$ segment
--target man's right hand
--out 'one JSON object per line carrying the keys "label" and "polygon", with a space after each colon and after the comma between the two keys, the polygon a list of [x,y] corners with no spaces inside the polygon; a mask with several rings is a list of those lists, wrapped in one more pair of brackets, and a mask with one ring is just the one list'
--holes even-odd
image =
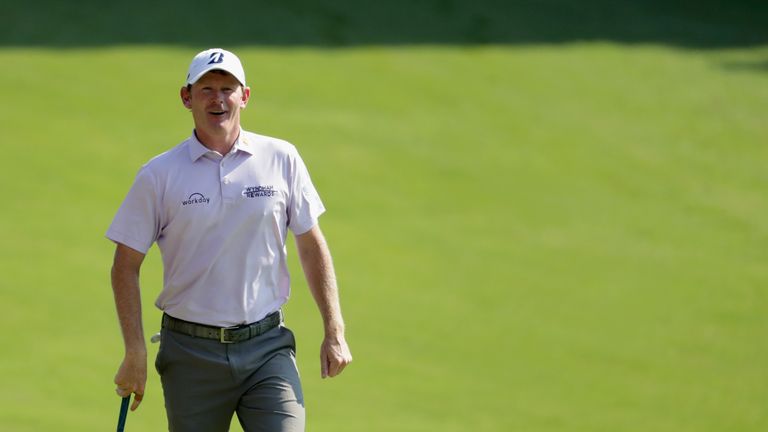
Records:
{"label": "man's right hand", "polygon": [[147,356],[145,351],[144,353],[126,354],[119,368],[114,380],[116,386],[116,393],[121,397],[127,397],[134,393],[135,397],[130,411],[136,410],[140,404],[143,398],[147,377]]}

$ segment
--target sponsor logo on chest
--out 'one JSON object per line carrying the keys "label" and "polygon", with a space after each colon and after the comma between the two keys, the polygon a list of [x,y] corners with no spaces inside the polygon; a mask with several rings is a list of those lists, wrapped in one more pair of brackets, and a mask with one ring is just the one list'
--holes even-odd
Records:
{"label": "sponsor logo on chest", "polygon": [[271,197],[275,196],[277,192],[273,185],[260,185],[256,186],[246,186],[244,190],[242,191],[242,195],[248,198]]}
{"label": "sponsor logo on chest", "polygon": [[207,204],[210,202],[210,198],[205,197],[202,193],[192,193],[187,199],[182,201],[182,206],[192,205]]}

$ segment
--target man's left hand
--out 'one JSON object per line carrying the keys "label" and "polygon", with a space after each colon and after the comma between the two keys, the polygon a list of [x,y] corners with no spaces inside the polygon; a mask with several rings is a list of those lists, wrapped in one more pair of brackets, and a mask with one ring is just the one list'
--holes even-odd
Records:
{"label": "man's left hand", "polygon": [[334,377],[340,374],[344,369],[352,360],[352,356],[349,348],[343,336],[335,337],[326,336],[321,346],[321,378]]}

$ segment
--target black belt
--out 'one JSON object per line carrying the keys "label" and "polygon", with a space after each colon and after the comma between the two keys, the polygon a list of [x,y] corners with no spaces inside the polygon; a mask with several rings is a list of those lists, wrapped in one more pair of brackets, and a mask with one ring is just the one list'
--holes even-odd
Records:
{"label": "black belt", "polygon": [[268,315],[263,319],[253,323],[230,327],[218,327],[205,325],[182,320],[163,314],[162,327],[171,331],[195,337],[217,340],[222,343],[233,343],[242,342],[258,336],[278,326],[282,320],[282,315],[281,311],[277,311]]}

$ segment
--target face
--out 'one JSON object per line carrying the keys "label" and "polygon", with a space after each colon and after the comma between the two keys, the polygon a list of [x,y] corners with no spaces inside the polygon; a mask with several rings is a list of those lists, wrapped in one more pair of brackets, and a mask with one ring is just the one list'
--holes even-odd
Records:
{"label": "face", "polygon": [[197,133],[205,136],[218,137],[227,137],[239,133],[240,123],[240,110],[246,107],[250,94],[250,88],[242,86],[236,78],[228,73],[220,71],[210,71],[193,84],[190,89],[182,87],[181,96],[184,106],[191,110]]}

